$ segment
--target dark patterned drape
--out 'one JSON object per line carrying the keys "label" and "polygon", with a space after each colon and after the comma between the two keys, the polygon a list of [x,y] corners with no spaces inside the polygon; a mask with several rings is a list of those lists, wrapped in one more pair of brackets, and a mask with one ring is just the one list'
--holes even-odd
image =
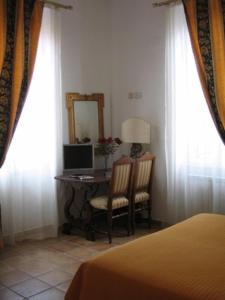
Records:
{"label": "dark patterned drape", "polygon": [[196,62],[200,79],[208,106],[217,129],[224,143],[225,143],[225,0],[183,0],[184,7],[189,31]]}
{"label": "dark patterned drape", "polygon": [[2,166],[19,118],[23,107],[30,82],[34,65],[42,17],[43,3],[38,0],[0,0],[0,167]]}

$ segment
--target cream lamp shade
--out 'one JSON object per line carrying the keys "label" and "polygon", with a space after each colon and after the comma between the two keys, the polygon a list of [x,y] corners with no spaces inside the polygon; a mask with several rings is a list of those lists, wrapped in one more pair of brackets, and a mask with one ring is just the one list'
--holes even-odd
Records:
{"label": "cream lamp shade", "polygon": [[149,144],[150,142],[150,124],[145,121],[141,119],[137,118],[131,118],[126,120],[122,123],[121,132],[121,138],[124,143],[131,143],[133,144],[131,150],[131,157],[135,157],[139,156],[142,150],[142,148],[141,144]]}
{"label": "cream lamp shade", "polygon": [[123,142],[128,143],[144,143],[149,144],[150,142],[150,125],[145,121],[141,119],[135,118],[132,118],[128,119],[122,123],[122,128],[121,137]]}

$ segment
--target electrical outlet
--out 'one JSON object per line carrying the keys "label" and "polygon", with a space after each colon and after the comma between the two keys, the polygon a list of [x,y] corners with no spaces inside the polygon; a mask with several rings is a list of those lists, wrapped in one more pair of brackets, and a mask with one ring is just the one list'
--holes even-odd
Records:
{"label": "electrical outlet", "polygon": [[137,92],[138,98],[138,99],[142,99],[143,97],[143,96],[142,92]]}
{"label": "electrical outlet", "polygon": [[135,92],[134,95],[134,99],[136,99],[137,100],[142,98],[142,92]]}

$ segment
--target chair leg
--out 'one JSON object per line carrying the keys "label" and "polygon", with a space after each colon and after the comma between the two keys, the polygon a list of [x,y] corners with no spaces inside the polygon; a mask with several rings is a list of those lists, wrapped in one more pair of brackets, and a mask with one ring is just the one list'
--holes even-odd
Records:
{"label": "chair leg", "polygon": [[84,227],[87,241],[89,238],[89,234],[91,226],[91,210],[90,205],[87,204],[87,210],[86,208],[87,213],[85,222]]}
{"label": "chair leg", "polygon": [[135,219],[135,204],[133,204],[132,209],[132,233],[134,236],[135,232],[135,226],[136,228]]}
{"label": "chair leg", "polygon": [[88,240],[90,239],[91,241],[95,241],[95,236],[94,215],[93,207],[89,205],[88,208],[87,225],[87,231],[86,236]]}
{"label": "chair leg", "polygon": [[128,210],[128,222],[127,226],[128,236],[130,236],[131,232],[132,234],[131,227],[132,213],[131,205],[129,205]]}
{"label": "chair leg", "polygon": [[148,204],[148,227],[151,228],[151,201],[149,198],[148,202],[147,206]]}
{"label": "chair leg", "polygon": [[107,225],[108,229],[107,227],[108,231],[107,229],[109,242],[111,245],[112,241],[112,211],[108,210],[107,215]]}

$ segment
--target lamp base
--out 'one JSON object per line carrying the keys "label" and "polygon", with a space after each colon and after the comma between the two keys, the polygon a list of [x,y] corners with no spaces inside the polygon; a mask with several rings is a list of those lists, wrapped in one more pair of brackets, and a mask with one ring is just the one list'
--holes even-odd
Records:
{"label": "lamp base", "polygon": [[131,149],[130,152],[130,157],[133,158],[137,158],[141,156],[142,152],[142,144],[138,143],[132,143]]}

